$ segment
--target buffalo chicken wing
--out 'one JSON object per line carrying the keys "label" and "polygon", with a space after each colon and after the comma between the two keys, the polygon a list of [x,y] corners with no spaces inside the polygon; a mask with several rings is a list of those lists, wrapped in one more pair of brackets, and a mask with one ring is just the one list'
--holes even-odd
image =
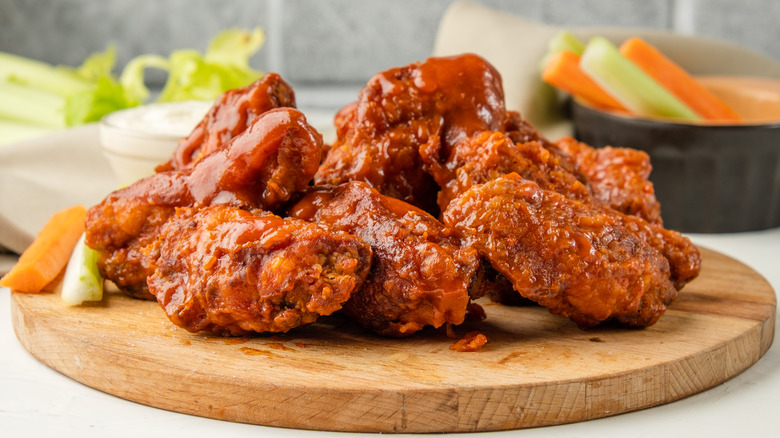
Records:
{"label": "buffalo chicken wing", "polygon": [[624,213],[639,216],[650,222],[661,223],[660,203],[656,199],[653,184],[648,180],[652,169],[649,157],[645,152],[633,149],[609,147],[595,148],[569,137],[565,137],[555,142],[554,147],[571,156],[579,170],[586,176],[594,197],[615,209]]}
{"label": "buffalo chicken wing", "polygon": [[[662,243],[655,236],[658,230],[642,219],[593,204],[570,199],[556,192],[542,189],[538,184],[513,173],[470,188],[452,201],[443,215],[445,224],[453,228],[465,243],[473,246],[499,271],[506,276],[521,295],[548,308],[551,312],[569,317],[580,326],[587,327],[612,319],[633,326],[646,326],[654,324],[677,295],[677,289],[698,272],[699,257],[695,247],[675,233],[669,231]],[[674,273],[669,263],[681,263],[664,256],[671,246],[684,255],[685,263]]]}
{"label": "buffalo chicken wing", "polygon": [[439,327],[445,323],[458,324],[463,322],[471,294],[481,295],[478,280],[479,258],[475,249],[462,246],[457,238],[436,219],[425,212],[400,200],[383,195],[363,182],[351,182],[336,186],[319,186],[297,203],[290,212],[291,216],[307,220],[356,235],[373,247],[372,271],[364,284],[344,306],[345,312],[358,323],[380,334],[391,336],[407,336],[427,326]]}
{"label": "buffalo chicken wing", "polygon": [[177,171],[159,172],[112,193],[99,204],[88,211],[86,223],[86,243],[99,252],[99,267],[102,274],[131,296],[152,299],[145,282],[148,272],[140,250],[154,240],[160,228],[178,207],[224,204],[250,208],[260,208],[272,211],[282,206],[294,194],[307,186],[320,161],[321,151],[321,136],[309,126],[303,114],[293,108],[280,108],[269,111],[254,119],[248,128],[222,148],[214,151],[196,162],[193,166]]}
{"label": "buffalo chicken wing", "polygon": [[237,335],[253,332],[284,332],[337,311],[365,279],[370,266],[371,248],[356,237],[342,232],[330,231],[302,220],[286,219],[263,212],[256,214],[233,207],[220,205],[201,208],[180,208],[161,228],[153,243],[144,249],[150,264],[149,288],[173,323],[190,331]]}
{"label": "buffalo chicken wing", "polygon": [[222,94],[201,121],[188,136],[181,140],[169,161],[159,166],[157,171],[180,170],[191,166],[201,158],[223,147],[232,139],[248,128],[256,117],[274,108],[296,106],[294,91],[278,74],[270,73],[262,78],[244,87],[230,90]]}
{"label": "buffalo chicken wing", "polygon": [[425,62],[388,70],[373,77],[360,92],[357,102],[346,107],[337,117],[337,137],[315,177],[315,184],[337,184],[355,180],[365,182],[385,195],[397,198],[429,211],[435,211],[437,185],[423,168],[419,152],[421,146],[430,142],[439,144],[438,149],[446,154],[451,145],[484,130],[500,130],[507,124],[501,79],[497,71],[480,57],[472,55],[448,58],[431,58]]}

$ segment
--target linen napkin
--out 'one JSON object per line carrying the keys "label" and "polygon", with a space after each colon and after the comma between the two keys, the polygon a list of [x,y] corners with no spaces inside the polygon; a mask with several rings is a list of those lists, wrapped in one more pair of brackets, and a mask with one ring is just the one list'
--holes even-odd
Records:
{"label": "linen napkin", "polygon": [[[520,111],[523,116],[553,141],[563,135],[572,135],[571,124],[563,111],[562,96],[541,80],[541,62],[551,37],[562,28],[541,23],[464,0],[450,6],[440,21],[433,52],[433,56],[446,56],[467,53],[479,54],[496,67],[502,76],[508,109]],[[693,75],[748,75],[768,77],[780,77],[780,62],[764,55],[734,44],[706,37],[679,34],[668,31],[634,28],[580,27],[566,27],[584,41],[596,35],[603,36],[617,44],[632,36],[641,36]]]}
{"label": "linen napkin", "polygon": [[6,248],[0,251],[0,275],[8,271],[17,258],[13,253],[21,253],[30,243],[52,214],[64,208],[78,204],[88,207],[96,204],[117,187],[118,182],[101,151],[96,124],[62,131],[37,139],[0,146],[0,248]]}

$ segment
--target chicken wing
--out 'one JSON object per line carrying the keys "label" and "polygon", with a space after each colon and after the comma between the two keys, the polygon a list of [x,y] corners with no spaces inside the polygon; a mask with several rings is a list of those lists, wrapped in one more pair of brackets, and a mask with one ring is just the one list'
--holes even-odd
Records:
{"label": "chicken wing", "polygon": [[[553,313],[567,316],[584,328],[612,319],[633,326],[647,326],[656,322],[677,295],[677,288],[697,274],[700,260],[697,248],[678,234],[667,232],[668,241],[657,240],[658,228],[638,217],[620,213],[612,209],[570,199],[558,193],[540,188],[539,184],[513,173],[479,185],[474,185],[452,201],[443,215],[444,223],[455,230],[465,243],[474,247],[499,271],[506,276],[521,295],[546,307]],[[664,255],[666,245],[673,246],[694,269],[679,269],[675,273],[670,267],[670,259]]]}
{"label": "chicken wing", "polygon": [[140,250],[154,239],[160,227],[174,212],[176,207],[222,204],[263,209],[273,211],[289,200],[291,195],[304,189],[310,181],[320,162],[322,140],[320,134],[308,125],[303,114],[293,108],[280,108],[269,111],[254,119],[246,130],[229,141],[225,146],[206,155],[192,166],[178,171],[169,171],[157,173],[110,194],[101,203],[88,210],[86,225],[86,243],[100,252],[99,265],[102,274],[131,296],[150,298],[146,284],[147,269],[144,265]]}
{"label": "chicken wing", "polygon": [[439,207],[444,211],[452,199],[475,184],[481,184],[513,172],[536,182],[543,188],[561,193],[572,199],[582,200],[591,198],[591,190],[582,180],[580,176],[570,171],[570,167],[558,154],[554,154],[539,141],[535,140],[522,143],[515,143],[508,134],[495,131],[483,131],[473,136],[465,138],[452,146],[443,163],[439,162],[440,151],[435,144],[424,145],[419,151],[427,169],[441,188],[438,198]]}
{"label": "chicken wing", "polygon": [[451,199],[474,184],[483,183],[510,172],[516,172],[525,178],[535,180],[542,188],[556,191],[572,199],[581,200],[591,197],[621,212],[639,216],[653,223],[660,223],[660,205],[655,197],[653,186],[649,179],[651,168],[649,156],[642,151],[625,148],[593,148],[570,137],[565,137],[555,142],[550,142],[516,112],[508,112],[503,129],[499,132],[482,132],[458,142],[450,147],[448,153],[444,156],[439,144],[429,142],[420,148],[421,157],[426,169],[442,189],[438,196],[439,207],[443,210]]}
{"label": "chicken wing", "polygon": [[181,170],[191,166],[201,158],[223,147],[232,139],[249,127],[254,119],[265,112],[275,108],[296,106],[293,89],[278,74],[268,73],[253,83],[243,87],[227,91],[219,97],[206,115],[187,137],[180,141],[170,160],[158,167],[157,171]]}
{"label": "chicken wing", "polygon": [[345,312],[358,323],[380,334],[390,336],[408,336],[428,325],[438,327],[446,323],[462,324],[471,295],[480,295],[478,271],[480,260],[475,249],[464,247],[438,220],[421,210],[397,199],[382,195],[364,182],[350,182],[337,186],[318,186],[297,203],[290,212],[290,216],[314,222],[358,236],[372,247],[373,255],[371,272],[365,283],[344,306]]}
{"label": "chicken wing", "polygon": [[315,177],[315,185],[338,184],[353,180],[365,182],[385,195],[397,198],[429,211],[436,211],[435,196],[439,187],[423,169],[418,149],[428,142],[440,143],[439,149],[445,155],[453,144],[482,130],[500,130],[505,126],[507,115],[500,75],[491,65],[475,54],[446,58],[431,58],[424,62],[392,69],[374,76],[360,92],[357,102],[346,107],[336,118],[337,137]]}
{"label": "chicken wing", "polygon": [[656,200],[653,184],[648,180],[652,169],[649,156],[643,151],[627,148],[617,148],[611,147],[595,148],[569,137],[564,137],[555,142],[554,147],[562,151],[572,157],[578,169],[586,176],[594,197],[621,212],[641,217],[650,222],[661,223],[661,212],[660,203]]}
{"label": "chicken wing", "polygon": [[298,219],[284,219],[262,211],[255,214],[234,207],[219,205],[201,208],[179,208],[174,216],[163,225],[153,243],[144,249],[150,265],[149,288],[173,323],[192,332],[238,335],[253,332],[284,332],[338,311],[369,273],[371,248],[355,236],[324,228]]}

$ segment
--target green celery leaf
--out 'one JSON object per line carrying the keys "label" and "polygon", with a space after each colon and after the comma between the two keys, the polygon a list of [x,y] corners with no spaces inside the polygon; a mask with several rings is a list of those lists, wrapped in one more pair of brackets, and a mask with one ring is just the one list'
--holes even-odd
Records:
{"label": "green celery leaf", "polygon": [[104,76],[97,80],[96,86],[91,90],[75,93],[67,97],[65,103],[65,121],[68,126],[72,126],[80,124],[98,121],[105,115],[114,111],[138,105],[139,101],[131,100],[126,96],[124,88],[114,79],[110,77]]}
{"label": "green celery leaf", "polygon": [[250,31],[234,28],[222,32],[212,39],[206,52],[204,58],[208,63],[226,65],[232,65],[249,70],[249,59],[258,51],[265,41],[265,36],[263,30],[258,27]]}
{"label": "green celery leaf", "polygon": [[232,29],[222,32],[213,39],[205,55],[193,50],[179,50],[172,52],[169,58],[168,79],[158,99],[161,103],[188,100],[213,100],[227,90],[244,86],[263,76],[262,72],[252,69],[249,65],[249,59],[261,46],[264,41],[264,35],[259,27],[251,31]]}
{"label": "green celery leaf", "polygon": [[100,79],[101,77],[106,76],[111,77],[115,65],[116,53],[116,49],[114,45],[109,45],[104,52],[97,52],[92,54],[86,58],[82,65],[74,70],[77,75],[93,83]]}
{"label": "green celery leaf", "polygon": [[125,67],[119,79],[120,83],[124,88],[128,99],[141,103],[148,99],[150,93],[144,81],[144,73],[147,68],[155,68],[166,71],[169,71],[169,63],[167,59],[158,55],[141,55],[132,59]]}

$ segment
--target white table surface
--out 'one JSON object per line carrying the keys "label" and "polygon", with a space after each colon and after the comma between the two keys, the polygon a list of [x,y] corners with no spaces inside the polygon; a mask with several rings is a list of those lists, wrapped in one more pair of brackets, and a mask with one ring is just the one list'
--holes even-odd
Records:
{"label": "white table surface", "polygon": [[[119,437],[127,436],[140,437],[174,436],[201,437],[274,437],[319,438],[338,434],[266,427],[225,422],[170,412],[130,402],[85,386],[49,368],[30,355],[18,342],[13,331],[9,315],[10,291],[0,287],[0,437],[82,437],[86,436]],[[502,437],[666,437],[670,436],[741,437],[778,437],[780,431],[780,347],[773,345],[765,356],[743,373],[728,381],[707,391],[666,405],[611,417],[568,425],[490,433]],[[759,232],[713,235],[690,235],[696,243],[726,254],[748,265],[766,277],[776,291],[780,288],[780,228]]]}

